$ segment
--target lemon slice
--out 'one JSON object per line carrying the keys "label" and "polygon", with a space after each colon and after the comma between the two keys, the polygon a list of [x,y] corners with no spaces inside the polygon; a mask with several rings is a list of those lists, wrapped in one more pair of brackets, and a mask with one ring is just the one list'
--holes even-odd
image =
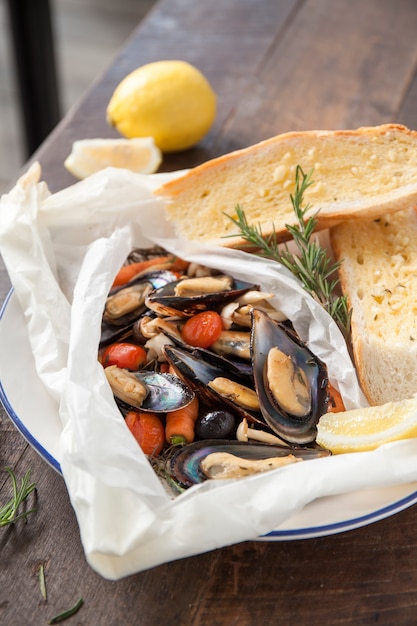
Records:
{"label": "lemon slice", "polygon": [[128,169],[137,173],[148,174],[155,173],[162,161],[162,155],[152,137],[130,139],[87,139],[75,141],[70,154],[64,162],[66,169],[77,178],[82,179],[109,166]]}
{"label": "lemon slice", "polygon": [[329,413],[322,416],[317,426],[318,432],[316,440],[318,444],[329,450],[334,454],[372,450],[385,443],[417,436],[417,397],[410,399],[388,403],[383,405],[357,409],[339,413]]}

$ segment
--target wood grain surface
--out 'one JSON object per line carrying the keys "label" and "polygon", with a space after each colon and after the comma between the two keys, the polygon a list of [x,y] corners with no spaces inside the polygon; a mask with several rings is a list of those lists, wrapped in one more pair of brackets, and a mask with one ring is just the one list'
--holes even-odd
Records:
{"label": "wood grain surface", "polygon": [[[82,596],[85,604],[67,624],[126,626],[187,625],[230,626],[355,624],[405,625],[417,623],[417,507],[411,507],[392,517],[362,528],[318,539],[283,542],[249,542],[174,562],[113,582],[101,578],[89,566],[84,557],[76,521],[63,479],[31,449],[1,410],[0,417],[0,467],[11,466],[20,477],[28,468],[37,484],[37,513],[10,529],[0,529],[0,623],[9,626],[46,624],[54,614],[73,605]],[[417,129],[417,4],[412,0],[337,0],[161,0],[136,30],[107,71],[97,79],[83,101],[67,115],[33,157],[41,162],[44,178],[53,192],[75,182],[62,165],[74,140],[86,137],[117,136],[105,121],[106,104],[119,81],[137,66],[154,60],[180,58],[197,65],[210,80],[218,96],[218,114],[212,130],[197,148],[164,158],[163,170],[191,167],[207,159],[287,130],[351,128],[396,121]],[[44,566],[48,594],[47,603],[41,596],[38,577],[40,563]],[[10,286],[3,265],[0,271],[0,295],[3,300]],[[10,492],[5,472],[0,474],[0,497],[2,503]]]}

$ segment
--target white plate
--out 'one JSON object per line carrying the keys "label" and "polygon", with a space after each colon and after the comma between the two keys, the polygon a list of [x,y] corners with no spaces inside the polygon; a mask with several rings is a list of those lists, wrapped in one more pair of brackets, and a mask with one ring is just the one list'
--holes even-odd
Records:
{"label": "white plate", "polygon": [[[11,290],[0,312],[0,398],[5,409],[13,423],[34,449],[56,470],[60,473],[59,452],[59,443],[62,427],[59,417],[57,404],[48,394],[37,376],[28,338],[24,317],[17,299]],[[417,502],[417,483],[363,490],[349,494],[318,499],[290,518],[261,540],[286,540],[301,539],[325,536],[361,527],[395,514]]]}
{"label": "white plate", "polygon": [[19,303],[12,289],[6,299],[0,312],[0,398],[7,413],[19,431],[40,455],[55,469],[60,473],[59,454],[59,442],[62,426],[59,416],[57,403],[47,393],[36,372],[34,360],[31,350],[24,317]]}

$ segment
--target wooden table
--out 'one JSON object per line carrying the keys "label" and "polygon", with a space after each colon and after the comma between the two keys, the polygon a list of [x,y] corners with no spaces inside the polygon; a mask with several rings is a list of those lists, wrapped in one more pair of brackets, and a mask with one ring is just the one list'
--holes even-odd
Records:
{"label": "wooden table", "polygon": [[[0,467],[10,466],[21,476],[29,467],[37,484],[39,511],[24,524],[0,532],[0,623],[13,626],[45,624],[54,613],[71,606],[81,595],[86,603],[69,623],[95,625],[177,625],[340,624],[414,624],[417,620],[417,506],[389,518],[356,530],[317,539],[273,543],[249,542],[167,564],[113,583],[100,577],[86,565],[75,518],[62,478],[28,446],[2,410],[0,418]],[[288,130],[350,128],[393,121],[417,128],[417,4],[412,0],[240,0],[161,0],[144,22],[140,24],[105,74],[95,83],[83,101],[57,127],[34,156],[43,166],[43,176],[53,191],[75,182],[62,166],[74,140],[85,137],[116,136],[105,122],[105,107],[115,86],[125,74],[144,63],[167,58],[181,58],[195,64],[207,75],[218,95],[218,115],[213,129],[200,146],[184,153],[165,157],[164,170],[193,166],[211,157]],[[44,564],[49,602],[42,601],[37,574],[40,564]],[[10,286],[3,265],[0,274],[1,296],[3,300]],[[4,501],[6,477],[1,474],[0,499]]]}

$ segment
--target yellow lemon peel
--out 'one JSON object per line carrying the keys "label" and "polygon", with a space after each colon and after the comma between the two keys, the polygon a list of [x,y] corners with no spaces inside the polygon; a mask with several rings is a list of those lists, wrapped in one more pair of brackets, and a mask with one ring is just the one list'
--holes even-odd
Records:
{"label": "yellow lemon peel", "polygon": [[124,136],[128,138],[149,136],[154,138],[156,144],[162,152],[172,152],[185,150],[197,144],[207,133],[213,124],[216,113],[216,96],[211,86],[203,74],[196,68],[187,62],[176,60],[169,60],[150,63],[138,68],[126,76],[116,88],[108,104],[106,116],[108,123]]}

